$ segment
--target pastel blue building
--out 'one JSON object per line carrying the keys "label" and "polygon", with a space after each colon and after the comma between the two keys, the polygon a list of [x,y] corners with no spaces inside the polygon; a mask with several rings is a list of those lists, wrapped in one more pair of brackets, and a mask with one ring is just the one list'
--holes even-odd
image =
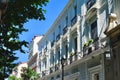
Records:
{"label": "pastel blue building", "polygon": [[[112,0],[69,0],[67,4],[63,10],[50,28],[38,43],[38,51],[36,54],[38,55],[37,62],[37,71],[40,75],[40,80],[61,80],[63,76],[64,80],[107,80],[105,76],[106,75],[105,66],[105,61],[110,59],[111,57],[110,52],[109,55],[107,51],[110,51],[109,40],[110,40],[104,33],[107,29],[109,25],[109,18],[110,20],[109,14],[116,12],[114,11],[115,6],[114,6],[116,2]],[[62,66],[61,62],[62,59],[64,59],[64,63]],[[64,66],[64,74],[63,72],[63,68],[61,67]]]}

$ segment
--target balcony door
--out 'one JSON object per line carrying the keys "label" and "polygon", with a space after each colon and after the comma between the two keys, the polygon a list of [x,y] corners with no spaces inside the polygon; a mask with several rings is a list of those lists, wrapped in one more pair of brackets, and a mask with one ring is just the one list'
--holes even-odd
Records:
{"label": "balcony door", "polygon": [[77,41],[77,37],[75,37],[74,40],[74,51],[77,52],[77,44],[78,46]]}
{"label": "balcony door", "polygon": [[95,21],[91,24],[91,37],[95,42],[97,40],[98,36],[97,24],[97,20]]}

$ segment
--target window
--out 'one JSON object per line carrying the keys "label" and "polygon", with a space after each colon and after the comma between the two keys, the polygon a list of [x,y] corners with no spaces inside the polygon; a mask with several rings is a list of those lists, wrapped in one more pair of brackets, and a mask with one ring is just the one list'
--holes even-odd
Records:
{"label": "window", "polygon": [[99,73],[95,73],[97,74],[94,74],[93,78],[95,79],[92,80],[100,80],[99,77]]}
{"label": "window", "polygon": [[66,44],[65,47],[66,59],[68,56],[68,46]]}
{"label": "window", "polygon": [[77,6],[74,6],[74,14],[76,17],[77,13]]}
{"label": "window", "polygon": [[41,62],[39,62],[39,67],[41,72]]}
{"label": "window", "polygon": [[54,64],[54,53],[52,51],[50,58],[50,65],[53,66]]}
{"label": "window", "polygon": [[47,67],[47,60],[45,58],[45,70]]}
{"label": "window", "polygon": [[52,62],[54,66],[54,55],[52,55]]}
{"label": "window", "polygon": [[60,61],[60,49],[58,52],[58,61]]}
{"label": "window", "polygon": [[66,16],[66,27],[68,24],[68,16]]}
{"label": "window", "polygon": [[77,50],[77,37],[75,37],[74,40],[74,49],[76,53]]}
{"label": "window", "polygon": [[59,26],[59,34],[61,34],[61,26]]}
{"label": "window", "polygon": [[95,21],[91,24],[91,37],[95,42],[98,38],[98,34],[97,27],[97,20]]}
{"label": "window", "polygon": [[53,42],[55,39],[55,31],[53,34]]}

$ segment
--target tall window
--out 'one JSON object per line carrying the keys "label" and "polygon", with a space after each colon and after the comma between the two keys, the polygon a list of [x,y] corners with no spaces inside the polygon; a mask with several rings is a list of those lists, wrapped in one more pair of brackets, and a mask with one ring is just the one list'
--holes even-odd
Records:
{"label": "tall window", "polygon": [[45,70],[47,67],[47,59],[45,59]]}
{"label": "tall window", "polygon": [[77,13],[77,6],[74,6],[74,14],[76,17]]}
{"label": "tall window", "polygon": [[91,37],[95,42],[98,38],[98,34],[97,25],[97,20],[95,21],[91,24]]}
{"label": "tall window", "polygon": [[65,19],[66,21],[66,27],[68,24],[68,17],[67,15]]}
{"label": "tall window", "polygon": [[41,62],[39,62],[39,67],[41,72]]}
{"label": "tall window", "polygon": [[55,32],[53,32],[53,40],[55,40]]}
{"label": "tall window", "polygon": [[94,74],[94,78],[93,76],[94,80],[100,80],[99,77],[99,73]]}
{"label": "tall window", "polygon": [[59,24],[59,34],[61,34],[61,26]]}
{"label": "tall window", "polygon": [[60,61],[60,49],[58,52],[58,61]]}
{"label": "tall window", "polygon": [[76,52],[77,50],[77,37],[75,37],[74,40],[74,46]]}
{"label": "tall window", "polygon": [[68,56],[68,47],[66,43],[65,47],[66,59]]}
{"label": "tall window", "polygon": [[52,55],[52,62],[54,66],[54,55]]}

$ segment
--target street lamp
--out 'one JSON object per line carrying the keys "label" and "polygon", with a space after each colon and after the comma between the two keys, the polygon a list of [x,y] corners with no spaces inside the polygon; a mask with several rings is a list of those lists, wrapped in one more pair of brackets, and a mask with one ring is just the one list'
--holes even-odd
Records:
{"label": "street lamp", "polygon": [[66,59],[62,57],[61,59],[62,71],[62,80],[64,80],[64,64],[66,60]]}
{"label": "street lamp", "polygon": [[110,50],[106,50],[105,52],[105,56],[106,60],[110,60],[111,58]]}

